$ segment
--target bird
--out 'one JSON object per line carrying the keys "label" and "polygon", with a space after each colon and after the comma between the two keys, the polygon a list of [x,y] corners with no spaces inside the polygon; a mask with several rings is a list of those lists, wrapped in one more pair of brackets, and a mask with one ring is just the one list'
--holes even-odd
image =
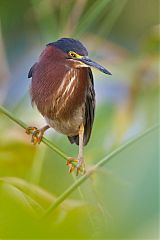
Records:
{"label": "bird", "polygon": [[85,172],[85,166],[83,150],[85,145],[88,143],[91,135],[95,113],[95,98],[94,81],[91,67],[95,68],[106,74],[111,75],[111,73],[105,68],[88,57],[88,52],[85,46],[78,40],[71,38],[62,38],[54,42],[49,43],[42,52],[38,60],[31,68],[28,74],[28,78],[31,78],[30,92],[32,104],[35,104],[38,110],[45,119],[47,124],[43,127],[39,129],[35,127],[28,127],[25,133],[33,135],[31,140],[33,144],[40,143],[46,130],[52,128],[58,132],[67,136],[71,144],[75,143],[79,147],[78,158],[68,157],[67,164],[69,167],[69,173],[76,169],[76,174],[83,173]]}

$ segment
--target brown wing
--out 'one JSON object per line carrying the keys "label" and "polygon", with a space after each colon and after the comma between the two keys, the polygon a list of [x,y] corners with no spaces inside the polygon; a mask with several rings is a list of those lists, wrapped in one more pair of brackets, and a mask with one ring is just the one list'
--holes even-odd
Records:
{"label": "brown wing", "polygon": [[[85,107],[85,111],[84,128],[84,144],[85,146],[88,142],[90,138],[93,124],[95,111],[95,96],[94,85],[93,76],[92,72],[90,68],[88,68],[89,78],[89,86],[86,98]],[[79,145],[79,137],[77,134],[76,136],[68,137],[71,143],[77,143],[75,144]]]}

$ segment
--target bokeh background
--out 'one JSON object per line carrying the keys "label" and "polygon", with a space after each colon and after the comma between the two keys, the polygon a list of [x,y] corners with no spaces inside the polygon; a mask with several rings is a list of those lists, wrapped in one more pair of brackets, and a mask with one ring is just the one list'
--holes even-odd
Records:
{"label": "bokeh background", "polygon": [[[112,72],[112,76],[107,76],[97,71],[93,70],[95,81],[96,98],[97,102],[96,115],[91,139],[85,150],[85,157],[88,168],[98,162],[121,144],[134,137],[158,123],[158,85],[159,71],[160,21],[158,11],[160,1],[156,0],[28,0],[0,0],[0,103],[17,117],[29,125],[43,126],[44,121],[41,115],[31,105],[29,95],[30,80],[26,77],[29,70],[36,60],[47,43],[54,41],[61,37],[73,37],[82,41],[87,48],[91,58],[105,66],[108,70]],[[39,219],[47,208],[76,180],[74,175],[69,175],[64,159],[58,155],[42,143],[38,146],[33,146],[30,141],[30,136],[26,135],[23,129],[0,112],[0,238],[23,238],[102,239],[158,239],[158,221],[159,217],[158,204],[158,130],[156,129],[147,134],[114,156],[109,163],[99,169],[60,205],[52,213],[50,217],[44,221]],[[50,130],[44,135],[54,143],[69,156],[76,156],[78,148],[68,142],[66,137]]]}

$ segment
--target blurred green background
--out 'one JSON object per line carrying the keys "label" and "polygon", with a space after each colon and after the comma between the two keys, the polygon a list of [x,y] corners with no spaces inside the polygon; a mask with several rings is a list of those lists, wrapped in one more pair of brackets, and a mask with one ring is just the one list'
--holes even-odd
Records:
{"label": "blurred green background", "polygon": [[[61,37],[73,37],[82,41],[89,51],[90,57],[103,65],[112,73],[111,78],[93,69],[97,102],[96,115],[91,139],[85,150],[85,158],[88,168],[98,162],[121,144],[158,123],[159,62],[160,30],[158,10],[160,1],[156,0],[71,0],[0,0],[0,104],[8,109],[18,118],[22,120],[28,125],[43,126],[44,120],[37,110],[31,107],[29,92],[30,81],[27,77],[28,71],[36,60],[47,43],[54,41]],[[109,163],[99,169],[60,205],[52,213],[47,219],[40,219],[48,208],[75,180],[74,176],[68,174],[64,159],[52,151],[43,143],[39,146],[32,146],[29,135],[25,135],[25,131],[0,112],[0,238],[16,238],[87,239],[158,239],[159,211],[158,204],[158,130],[156,129],[147,134],[114,156]],[[44,135],[54,143],[69,156],[76,156],[78,148],[68,142],[66,137],[50,130]]]}

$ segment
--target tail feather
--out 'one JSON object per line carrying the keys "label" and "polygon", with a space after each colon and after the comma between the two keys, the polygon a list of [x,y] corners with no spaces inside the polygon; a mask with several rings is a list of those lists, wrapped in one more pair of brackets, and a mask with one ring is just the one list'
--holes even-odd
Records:
{"label": "tail feather", "polygon": [[79,144],[79,136],[77,135],[75,136],[68,136],[68,138],[71,144],[76,143],[78,146]]}
{"label": "tail feather", "polygon": [[[74,135],[76,136],[68,136],[68,138],[71,144],[72,144],[76,143],[74,144],[79,145],[79,135]],[[91,134],[84,134],[84,137],[83,142],[84,146],[88,143],[90,135]]]}

